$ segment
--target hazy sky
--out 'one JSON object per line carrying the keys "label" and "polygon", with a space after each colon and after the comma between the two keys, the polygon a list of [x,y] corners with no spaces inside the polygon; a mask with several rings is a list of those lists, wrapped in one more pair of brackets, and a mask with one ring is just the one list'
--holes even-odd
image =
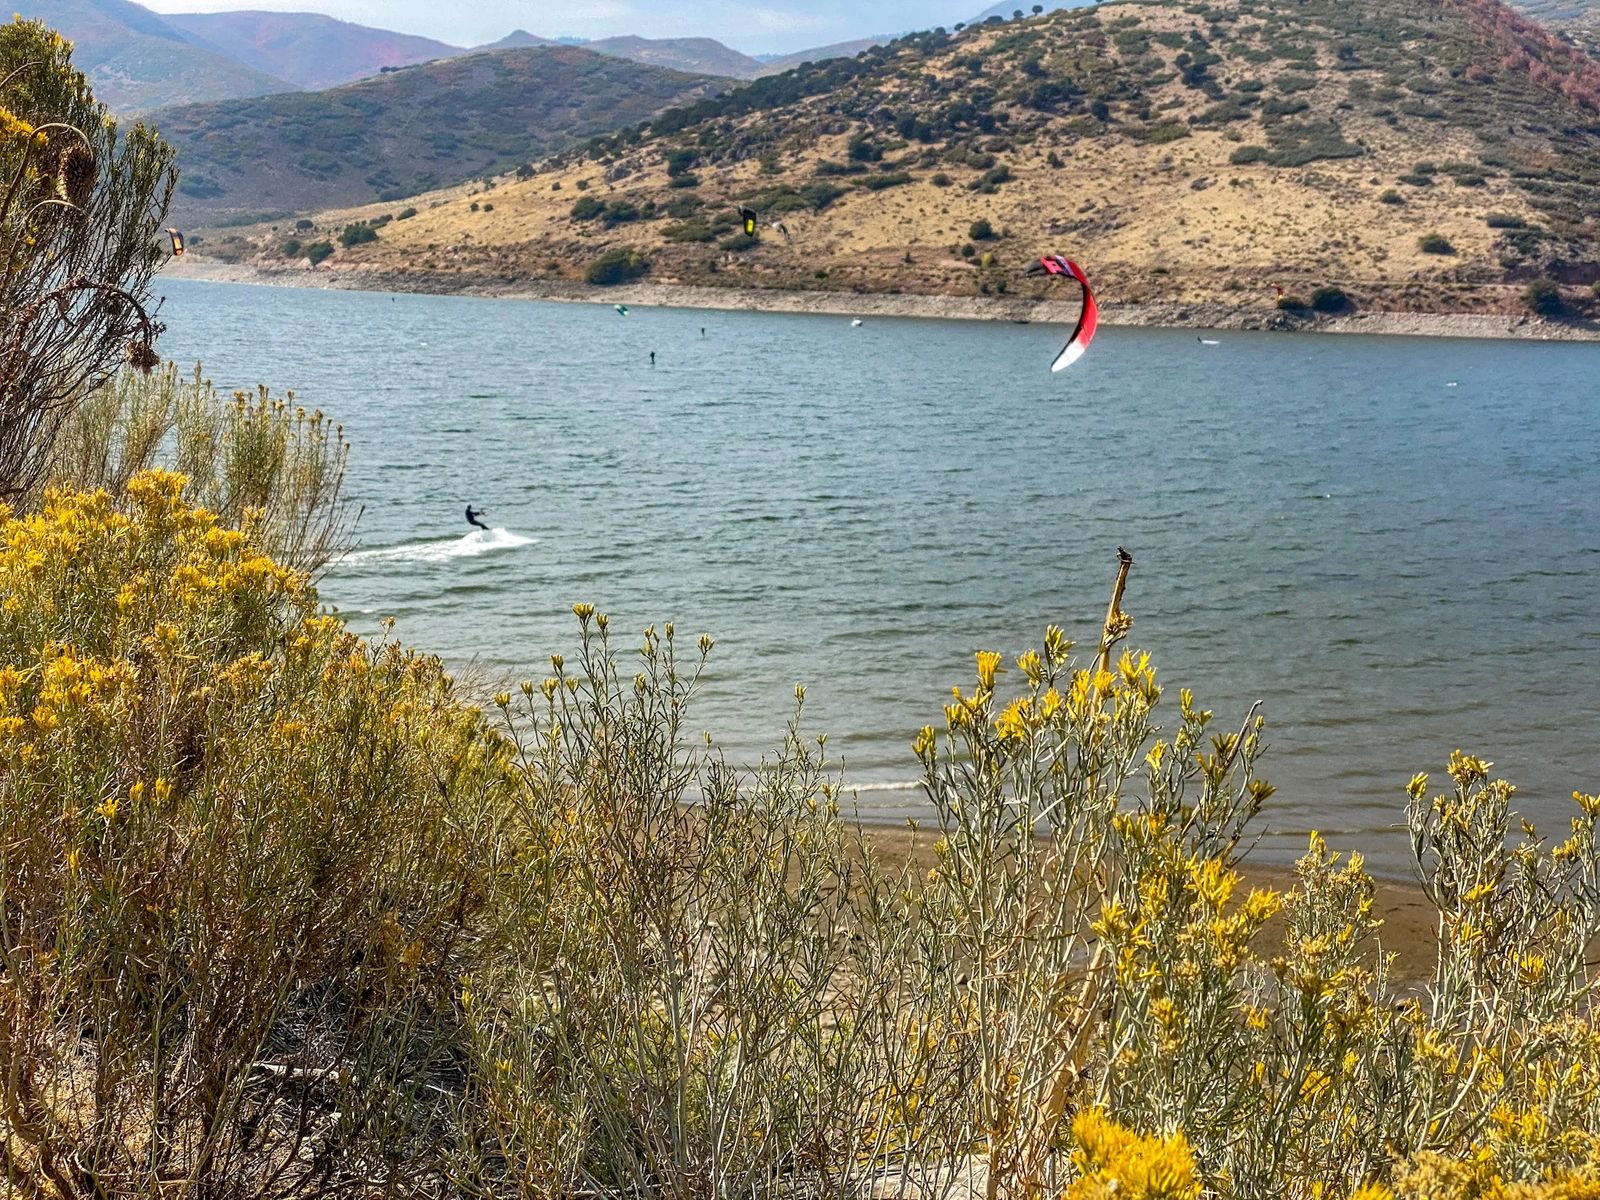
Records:
{"label": "hazy sky", "polygon": [[270,9],[285,11],[317,11],[359,23],[431,36],[454,44],[473,45],[498,39],[517,27],[545,37],[576,36],[593,38],[621,34],[649,36],[710,36],[749,53],[786,52],[864,36],[923,28],[967,19],[986,6],[988,0],[750,0],[749,4],[726,0],[528,0],[145,0],[147,6],[162,12]]}

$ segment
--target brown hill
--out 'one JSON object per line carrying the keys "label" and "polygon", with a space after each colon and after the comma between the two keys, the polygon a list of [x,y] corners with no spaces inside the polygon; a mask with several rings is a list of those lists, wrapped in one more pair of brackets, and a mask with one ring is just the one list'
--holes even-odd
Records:
{"label": "brown hill", "polygon": [[[497,188],[492,212],[455,195],[336,260],[414,273],[430,287],[485,280],[579,278],[605,256],[634,252],[656,280],[719,285],[940,294],[1047,294],[1020,272],[1041,251],[1068,252],[1086,262],[1109,299],[1227,299],[1270,307],[1276,284],[1304,294],[1339,287],[1361,306],[1425,310],[1518,309],[1528,279],[1549,274],[1569,284],[1568,304],[1587,304],[1587,284],[1600,277],[1593,215],[1600,200],[1600,65],[1493,0],[1221,0],[1189,4],[1125,1],[950,35],[926,34],[757,83],[657,118],[645,135],[608,139],[550,162],[535,177]],[[760,208],[767,228],[753,245],[733,229],[734,203]],[[272,253],[272,239],[258,235],[241,253]]]}
{"label": "brown hill", "polygon": [[673,104],[704,96],[722,83],[568,47],[541,47],[474,54],[406,68],[339,88],[164,110],[150,119],[177,150],[180,175],[177,216],[185,222],[236,220],[242,216],[290,213],[328,204],[360,204],[386,196],[396,197],[514,169],[585,138],[632,125]]}

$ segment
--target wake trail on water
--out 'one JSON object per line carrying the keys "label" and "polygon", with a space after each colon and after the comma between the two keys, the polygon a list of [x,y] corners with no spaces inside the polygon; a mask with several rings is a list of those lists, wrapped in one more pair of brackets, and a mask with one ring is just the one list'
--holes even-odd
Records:
{"label": "wake trail on water", "polygon": [[345,559],[345,563],[405,563],[420,564],[441,563],[463,558],[471,558],[533,544],[538,540],[501,528],[488,531],[474,530],[458,538],[434,539],[354,552]]}

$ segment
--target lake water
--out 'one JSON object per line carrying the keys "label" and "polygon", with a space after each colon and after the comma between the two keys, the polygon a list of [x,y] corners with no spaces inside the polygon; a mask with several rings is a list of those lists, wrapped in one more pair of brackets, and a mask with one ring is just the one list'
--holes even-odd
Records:
{"label": "lake water", "polygon": [[[1570,791],[1600,789],[1600,345],[1225,333],[1209,348],[1191,332],[1105,329],[1084,361],[1059,377],[1047,372],[1063,331],[1047,326],[783,315],[566,305],[165,281],[166,355],[201,360],[219,386],[288,388],[343,420],[354,447],[349,492],[364,508],[358,553],[329,571],[322,592],[365,632],[389,614],[406,640],[499,679],[543,678],[549,654],[573,650],[573,602],[592,601],[627,635],[673,619],[682,635],[710,631],[719,642],[696,720],[743,761],[779,740],[796,681],[808,684],[808,726],[828,737],[866,812],[889,816],[918,807],[911,737],[939,717],[951,683],[970,685],[976,648],[1020,652],[1058,622],[1083,645],[1096,640],[1121,543],[1138,558],[1124,605],[1136,620],[1132,644],[1152,651],[1173,703],[1184,684],[1227,725],[1260,699],[1270,720],[1268,853],[1294,854],[1309,827],[1344,845],[1379,846],[1379,866],[1403,867],[1403,786],[1415,769],[1438,774],[1457,745],[1489,758],[1518,785],[1524,810],[1561,824]],[[468,534],[463,507],[486,507],[496,534]]]}

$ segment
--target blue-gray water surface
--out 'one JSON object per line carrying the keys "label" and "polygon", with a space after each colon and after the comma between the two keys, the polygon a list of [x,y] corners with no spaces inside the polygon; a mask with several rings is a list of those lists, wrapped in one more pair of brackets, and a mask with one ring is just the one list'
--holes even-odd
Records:
{"label": "blue-gray water surface", "polygon": [[[1096,640],[1121,544],[1138,558],[1125,603],[1172,696],[1185,684],[1228,725],[1259,699],[1270,721],[1268,852],[1293,853],[1310,827],[1399,869],[1404,782],[1418,769],[1437,773],[1458,745],[1496,761],[1529,813],[1561,824],[1571,791],[1600,789],[1600,493],[1594,461],[1600,442],[1600,345],[1227,333],[1207,347],[1191,332],[1105,328],[1086,359],[1059,377],[1046,370],[1062,335],[1052,326],[674,310],[323,291],[164,281],[165,352],[229,388],[269,384],[339,417],[354,445],[349,493],[363,508],[357,553],[328,572],[322,594],[365,632],[392,614],[399,635],[457,665],[508,680],[544,676],[550,654],[574,648],[573,602],[592,601],[632,637],[651,622],[718,639],[697,720],[742,761],[779,741],[797,681],[808,685],[807,728],[823,732],[868,813],[916,809],[914,730],[937,720],[951,684],[970,686],[974,650],[1022,651],[1058,622],[1084,645]],[[469,532],[462,511],[469,502],[487,509],[493,534]]]}

